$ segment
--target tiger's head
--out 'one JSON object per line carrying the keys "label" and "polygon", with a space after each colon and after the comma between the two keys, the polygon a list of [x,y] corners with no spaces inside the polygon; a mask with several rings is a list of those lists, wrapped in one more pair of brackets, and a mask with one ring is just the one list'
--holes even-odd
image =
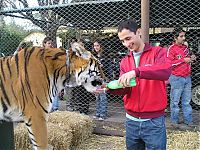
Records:
{"label": "tiger's head", "polygon": [[76,42],[71,45],[70,54],[70,79],[68,84],[67,82],[67,86],[71,86],[72,87],[76,86],[83,85],[87,91],[92,92],[94,92],[95,91],[97,86],[102,84],[103,81],[105,77],[101,68],[100,65],[99,61],[90,53],[92,52],[87,51],[81,43]]}
{"label": "tiger's head", "polygon": [[[51,84],[56,91],[60,91],[63,87],[60,87],[60,85],[64,86],[73,87],[83,85],[88,92],[93,92],[95,91],[97,86],[102,84],[102,83],[104,79],[104,75],[99,63],[97,59],[88,51],[81,45],[82,44],[77,42],[72,44],[70,50],[69,48],[68,56],[65,51],[65,50],[55,48],[45,49],[43,53],[47,66],[49,74],[51,74],[53,83]],[[65,63],[69,58],[69,64]],[[69,78],[67,78],[67,74],[69,74]]]}

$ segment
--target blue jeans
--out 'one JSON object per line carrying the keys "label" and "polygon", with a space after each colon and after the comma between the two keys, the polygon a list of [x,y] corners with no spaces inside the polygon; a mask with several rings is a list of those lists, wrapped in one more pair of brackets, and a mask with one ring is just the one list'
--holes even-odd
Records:
{"label": "blue jeans", "polygon": [[167,141],[166,134],[165,117],[163,116],[157,118],[153,118],[149,120],[141,122],[131,120],[131,119],[126,118],[126,146],[127,150],[166,150],[166,145]]}
{"label": "blue jeans", "polygon": [[57,110],[58,110],[59,106],[59,101],[60,99],[58,95],[53,98],[52,107],[52,111]]}
{"label": "blue jeans", "polygon": [[179,104],[181,98],[182,110],[183,110],[184,122],[186,124],[190,124],[192,121],[192,108],[190,104],[191,98],[192,98],[191,91],[191,78],[190,76],[186,77],[182,77],[171,75],[170,78],[171,89],[170,96],[171,102],[170,100],[171,118],[171,122],[174,123],[179,123],[179,113],[180,109],[178,104]]}
{"label": "blue jeans", "polygon": [[96,115],[100,117],[106,117],[107,115],[107,100],[106,93],[99,93],[101,94],[97,94],[96,97]]}

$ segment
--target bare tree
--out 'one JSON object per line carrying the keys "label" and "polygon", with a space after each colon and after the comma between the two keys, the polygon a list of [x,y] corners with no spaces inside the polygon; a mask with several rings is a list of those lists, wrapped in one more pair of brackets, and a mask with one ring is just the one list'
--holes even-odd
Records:
{"label": "bare tree", "polygon": [[[61,25],[65,24],[64,19],[52,10],[48,9],[41,9],[37,12],[39,13],[34,14],[33,11],[19,12],[23,17],[24,19],[28,19],[29,20],[35,25],[39,27],[45,32],[46,36],[48,36],[52,37],[53,41],[55,47],[56,45],[56,34],[57,30]],[[14,0],[16,1],[10,0],[4,0],[5,3],[6,1],[7,5],[9,5],[14,9],[18,9],[19,6],[21,6],[24,8],[28,8],[30,7],[28,1],[29,0]],[[49,6],[53,5],[64,4],[68,2],[68,0],[37,0],[38,6],[42,7],[45,6]],[[0,1],[1,3],[3,0],[0,0]],[[19,5],[16,4],[18,3]]]}

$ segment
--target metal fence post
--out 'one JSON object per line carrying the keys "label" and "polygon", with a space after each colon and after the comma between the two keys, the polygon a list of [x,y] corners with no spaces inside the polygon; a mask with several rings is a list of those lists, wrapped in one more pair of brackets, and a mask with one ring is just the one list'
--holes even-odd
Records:
{"label": "metal fence post", "polygon": [[145,43],[149,43],[149,13],[150,9],[149,4],[150,6],[150,1],[148,0],[141,0],[141,26],[142,32],[141,30],[142,34],[142,38]]}
{"label": "metal fence post", "polygon": [[0,150],[14,150],[14,133],[13,122],[9,122],[1,121],[0,124]]}

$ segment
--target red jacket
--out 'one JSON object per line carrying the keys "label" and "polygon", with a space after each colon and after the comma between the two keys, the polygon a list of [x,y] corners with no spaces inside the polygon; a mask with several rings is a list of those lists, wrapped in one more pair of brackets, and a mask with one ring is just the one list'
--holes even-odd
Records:
{"label": "red jacket", "polygon": [[124,95],[124,105],[125,109],[128,114],[137,118],[155,118],[164,115],[164,111],[167,105],[167,98],[165,82],[169,77],[171,73],[171,65],[168,61],[166,57],[166,49],[159,47],[153,47],[145,43],[145,47],[140,59],[139,67],[137,68],[135,67],[134,58],[131,51],[126,57],[122,59],[120,66],[120,76],[123,74],[132,70],[136,70],[136,86],[122,89],[113,90],[109,90],[110,94]]}
{"label": "red jacket", "polygon": [[168,49],[167,53],[167,57],[171,60],[172,64],[172,74],[176,76],[186,77],[191,75],[191,68],[190,64],[184,62],[184,58],[186,57],[190,57],[189,50],[187,47],[188,46],[182,45],[178,45],[174,43],[174,44],[171,45]]}

